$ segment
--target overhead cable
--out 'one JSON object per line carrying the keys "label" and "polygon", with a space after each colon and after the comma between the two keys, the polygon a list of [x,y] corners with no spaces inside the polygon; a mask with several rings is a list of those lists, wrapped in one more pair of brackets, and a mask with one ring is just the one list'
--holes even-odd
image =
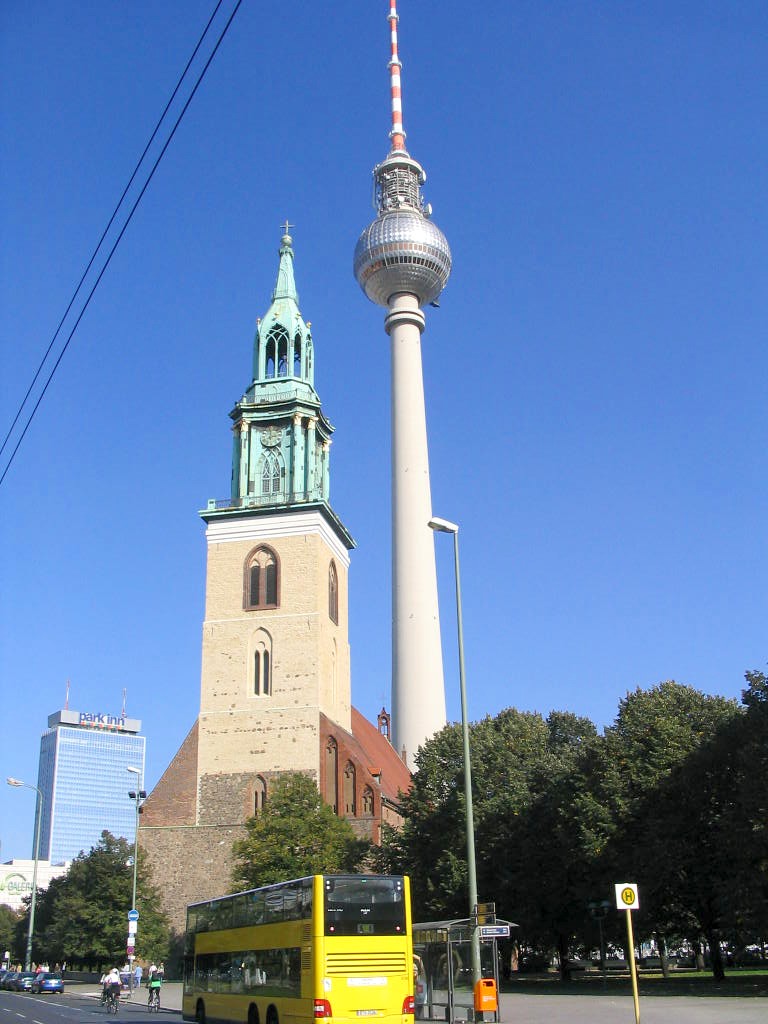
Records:
{"label": "overhead cable", "polygon": [[[1,486],[41,402],[89,304],[151,180],[234,18],[242,2],[238,0],[235,5],[147,177],[117,237],[49,374],[38,398],[28,417],[17,442],[0,477]],[[223,0],[218,1],[171,95],[98,242],[42,359],[0,448],[2,454],[22,413],[67,317],[134,180],[191,65],[206,36]]]}

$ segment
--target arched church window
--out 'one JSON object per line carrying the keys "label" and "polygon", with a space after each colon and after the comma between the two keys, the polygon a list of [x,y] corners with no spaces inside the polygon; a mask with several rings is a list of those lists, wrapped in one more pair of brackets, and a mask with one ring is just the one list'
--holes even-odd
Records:
{"label": "arched church window", "polygon": [[325,802],[330,805],[335,813],[338,813],[338,747],[336,741],[330,736],[325,747]]}
{"label": "arched church window", "polygon": [[296,377],[302,377],[301,366],[301,337],[297,334],[294,340],[293,363],[293,375]]}
{"label": "arched church window", "polygon": [[249,679],[249,692],[256,697],[270,696],[272,692],[272,667],[273,663],[272,650],[272,639],[269,633],[263,629],[259,629],[253,636],[249,647],[251,660],[251,673]]}
{"label": "arched church window", "polygon": [[276,354],[276,340],[273,334],[267,337],[265,348],[265,378],[275,378]]}
{"label": "arched church window", "polygon": [[338,578],[335,563],[331,561],[329,569],[329,581],[328,585],[329,601],[329,616],[334,623],[338,625]]}
{"label": "arched church window", "polygon": [[282,329],[274,332],[277,340],[277,377],[286,377],[288,374],[288,337],[286,332]]}
{"label": "arched church window", "polygon": [[281,471],[280,460],[274,452],[268,451],[264,453],[261,476],[261,491],[262,495],[271,495],[279,493],[281,480]]}
{"label": "arched church window", "polygon": [[370,786],[366,785],[363,791],[362,798],[362,814],[365,816],[372,816],[374,812],[374,797],[372,788]]}
{"label": "arched church window", "polygon": [[355,816],[357,812],[355,791],[356,773],[353,763],[350,760],[345,766],[343,783],[344,787],[344,800],[345,814]]}
{"label": "arched church window", "polygon": [[267,797],[267,788],[265,779],[259,775],[256,778],[254,788],[254,816],[258,816],[263,811]]}
{"label": "arched church window", "polygon": [[244,608],[249,609],[277,607],[279,603],[279,565],[277,557],[273,550],[265,546],[260,546],[250,553],[245,564],[244,595]]}

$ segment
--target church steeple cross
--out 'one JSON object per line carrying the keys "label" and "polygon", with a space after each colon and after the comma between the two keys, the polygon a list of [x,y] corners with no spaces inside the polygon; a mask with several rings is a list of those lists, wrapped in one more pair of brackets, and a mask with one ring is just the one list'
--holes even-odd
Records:
{"label": "church steeple cross", "polygon": [[281,226],[284,228],[284,235],[288,235],[289,233],[289,229],[294,226],[296,226],[294,224],[290,224],[288,220],[286,219],[285,223]]}

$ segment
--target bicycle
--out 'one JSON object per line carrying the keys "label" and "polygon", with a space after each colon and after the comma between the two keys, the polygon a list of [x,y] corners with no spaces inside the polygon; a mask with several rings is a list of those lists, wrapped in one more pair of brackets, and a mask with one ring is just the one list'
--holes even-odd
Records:
{"label": "bicycle", "polygon": [[110,989],[106,998],[107,1012],[117,1015],[119,1007],[119,1002],[120,1000],[119,993],[111,989]]}
{"label": "bicycle", "polygon": [[149,987],[148,1002],[148,1012],[152,1012],[159,1013],[160,1007],[160,991],[159,987]]}

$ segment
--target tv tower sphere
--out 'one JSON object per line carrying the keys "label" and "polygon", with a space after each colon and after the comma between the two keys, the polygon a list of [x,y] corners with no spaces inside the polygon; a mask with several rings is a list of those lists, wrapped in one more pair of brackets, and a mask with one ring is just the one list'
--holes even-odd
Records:
{"label": "tv tower sphere", "polygon": [[362,233],[356,245],[353,263],[355,277],[368,298],[379,306],[387,307],[392,296],[399,293],[416,295],[420,307],[435,301],[445,286],[451,270],[451,253],[446,237],[429,218],[430,208],[423,203],[420,188],[426,176],[421,166],[404,152],[393,151],[374,171],[378,216]]}

